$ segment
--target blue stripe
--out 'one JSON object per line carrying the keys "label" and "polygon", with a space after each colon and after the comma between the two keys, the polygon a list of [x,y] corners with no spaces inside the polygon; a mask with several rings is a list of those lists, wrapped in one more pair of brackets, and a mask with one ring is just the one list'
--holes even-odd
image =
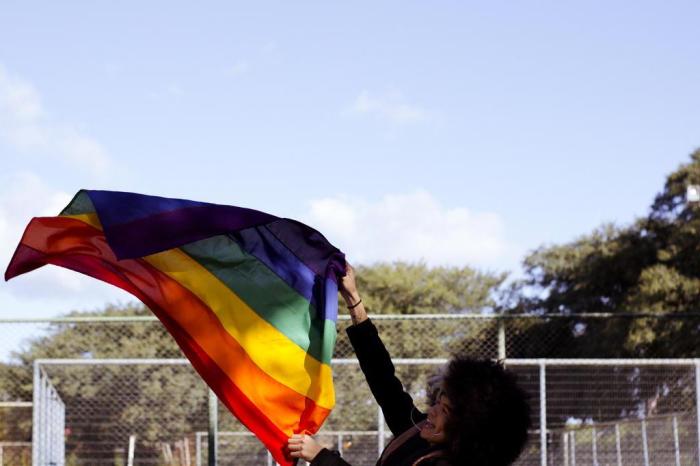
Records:
{"label": "blue stripe", "polygon": [[325,313],[325,319],[334,321],[337,321],[338,309],[338,285],[334,277],[327,277],[325,280],[325,304],[323,312]]}
{"label": "blue stripe", "polygon": [[[331,287],[324,278],[317,275],[268,230],[266,226],[247,228],[231,234],[243,250],[261,261],[286,283],[304,297],[320,312],[326,314],[322,318],[335,320],[337,316],[337,286],[332,296],[328,296],[328,292],[332,292]],[[329,301],[335,302],[334,306],[329,307]]]}

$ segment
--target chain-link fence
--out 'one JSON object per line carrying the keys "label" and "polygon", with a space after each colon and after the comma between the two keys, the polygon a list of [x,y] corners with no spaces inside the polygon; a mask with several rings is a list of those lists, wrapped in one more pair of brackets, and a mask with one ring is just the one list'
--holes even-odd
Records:
{"label": "chain-link fence", "polygon": [[693,453],[695,440],[696,422],[692,412],[659,415],[642,419],[621,420],[614,422],[590,424],[577,429],[569,429],[554,433],[552,439],[558,443],[558,448],[552,453],[560,455],[558,464],[575,466],[577,464],[604,464],[617,465],[621,464],[658,465],[697,465],[696,457]]}
{"label": "chain-link fence", "polygon": [[[424,401],[426,381],[452,353],[462,352],[476,357],[501,358],[508,355],[508,364],[531,395],[535,422],[529,444],[518,464],[646,464],[698,464],[697,375],[698,337],[700,318],[580,316],[556,317],[431,316],[378,316],[373,319],[397,364],[397,373],[420,404]],[[164,362],[182,355],[161,324],[151,317],[0,321],[0,402],[0,466],[29,464],[32,421],[33,362],[39,359],[71,359],[72,363],[45,362],[43,370],[65,405],[65,464],[116,465],[134,464],[183,465],[207,464],[207,389],[189,364]],[[337,404],[319,437],[332,448],[341,450],[353,465],[374,464],[387,434],[343,331],[349,321],[340,319],[334,366]],[[218,464],[268,464],[267,452],[220,406]],[[105,363],[104,358],[138,359],[141,363]],[[649,337],[683,336],[661,345]],[[629,359],[635,356],[687,359],[653,360]],[[627,359],[599,360],[621,356]]]}
{"label": "chain-link fence", "polygon": [[[530,443],[517,465],[575,464],[595,465],[602,464],[677,465],[698,464],[698,376],[700,360],[506,360],[508,367],[517,374],[521,385],[530,394],[534,420]],[[185,360],[49,360],[37,360],[40,371],[66,405],[65,432],[66,465],[125,464],[130,452],[135,464],[189,465],[207,464],[208,442],[203,439],[207,430],[207,389]],[[335,360],[335,378],[338,394],[337,405],[318,439],[328,447],[342,450],[345,458],[354,466],[373,465],[387,438],[388,431],[366,385],[357,382],[363,377],[354,360]],[[247,466],[272,463],[265,448],[219,405],[218,464]],[[396,359],[397,373],[420,406],[425,409],[426,380],[444,364],[443,360]],[[46,419],[43,406],[36,406],[35,418]]]}

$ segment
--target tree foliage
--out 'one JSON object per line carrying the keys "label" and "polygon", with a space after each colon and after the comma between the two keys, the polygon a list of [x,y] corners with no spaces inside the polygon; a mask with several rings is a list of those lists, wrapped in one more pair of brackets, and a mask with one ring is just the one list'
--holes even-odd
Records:
{"label": "tree foliage", "polygon": [[[669,175],[661,192],[656,195],[648,214],[627,225],[606,224],[567,244],[542,246],[524,258],[525,277],[510,290],[513,296],[504,312],[541,314],[544,319],[511,325],[508,357],[685,357],[692,358],[700,356],[700,254],[700,204],[686,201],[686,186],[700,183],[700,151],[695,151],[688,162]],[[658,412],[680,411],[692,408],[692,374],[680,370],[675,381],[668,377],[661,383],[641,383],[642,379],[654,378],[658,369],[638,367],[619,367],[605,386],[579,386],[576,392],[567,394],[581,399],[593,397],[601,417],[645,416],[650,414],[648,405]],[[590,407],[583,404],[568,409],[567,416],[590,416]],[[609,312],[613,317],[604,319],[584,318],[579,313]],[[613,386],[626,391],[624,397],[611,392]],[[645,315],[637,318],[621,317],[629,314]],[[547,403],[557,403],[555,393]],[[549,419],[556,424],[564,419]]]}
{"label": "tree foliage", "polygon": [[[526,278],[518,284],[519,300],[510,312],[553,314],[563,315],[596,312],[657,314],[647,319],[614,319],[591,321],[553,320],[541,330],[554,335],[559,333],[568,344],[559,345],[558,357],[594,355],[598,357],[664,355],[668,357],[697,357],[699,332],[697,318],[683,318],[698,313],[700,296],[700,205],[685,200],[687,184],[700,184],[700,151],[695,151],[690,161],[668,176],[664,188],[656,197],[647,215],[626,226],[604,225],[568,244],[540,247],[524,259]],[[556,332],[551,327],[564,324],[568,330]],[[661,316],[671,316],[675,319],[665,319]]]}
{"label": "tree foliage", "polygon": [[369,266],[358,266],[357,271],[357,280],[368,312],[380,314],[419,314],[468,312],[479,313],[492,309],[495,305],[494,290],[506,279],[506,273],[496,274],[478,271],[470,267],[429,267],[424,263],[408,263],[399,261],[392,263],[379,263]]}

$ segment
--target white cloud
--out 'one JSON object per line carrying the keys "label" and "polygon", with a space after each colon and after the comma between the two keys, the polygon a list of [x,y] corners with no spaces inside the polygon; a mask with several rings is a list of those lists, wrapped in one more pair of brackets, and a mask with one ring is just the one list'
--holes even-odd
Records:
{"label": "white cloud", "polygon": [[234,77],[242,75],[246,73],[250,70],[250,66],[248,62],[240,60],[225,69],[225,74],[230,77]]}
{"label": "white cloud", "polygon": [[357,97],[351,107],[352,112],[358,114],[370,115],[382,120],[398,124],[414,123],[426,120],[428,116],[427,112],[423,109],[417,106],[406,103],[401,93],[395,91],[389,92],[379,95],[373,95],[364,89]]}
{"label": "white cloud", "polygon": [[164,85],[158,90],[149,91],[147,94],[148,98],[153,100],[164,101],[168,100],[171,101],[176,100],[181,98],[185,95],[185,91],[182,86],[174,82],[169,83],[171,84]]}
{"label": "white cloud", "polygon": [[506,241],[503,221],[498,214],[490,212],[474,212],[464,207],[450,208],[444,207],[428,192],[421,190],[410,194],[387,195],[377,202],[371,202],[356,198],[326,198],[312,201],[304,220],[322,232],[332,242],[344,251],[351,262],[364,263],[399,260],[412,261],[424,260],[430,265],[468,265],[492,268],[505,268],[512,263],[513,249]]}
{"label": "white cloud", "polygon": [[261,48],[262,52],[266,54],[272,54],[277,52],[279,48],[277,41],[271,39],[264,43]]}
{"label": "white cloud", "polygon": [[166,92],[171,95],[174,96],[180,96],[184,95],[184,91],[182,87],[180,85],[173,83],[172,83],[166,87]]}
{"label": "white cloud", "polygon": [[[20,241],[25,228],[33,216],[56,216],[67,205],[73,195],[53,189],[32,173],[25,172],[0,176],[0,265],[3,273],[10,260],[15,249]],[[20,298],[33,300],[51,298],[58,306],[61,299],[89,303],[95,300],[101,303],[123,296],[124,292],[117,292],[89,277],[56,266],[46,266],[0,285],[0,304],[4,293]]]}
{"label": "white cloud", "polygon": [[57,157],[72,165],[95,174],[103,174],[110,165],[110,159],[102,145],[94,139],[84,134],[73,126],[52,120],[43,106],[38,91],[28,82],[11,75],[0,65],[0,138],[18,150],[28,153]]}

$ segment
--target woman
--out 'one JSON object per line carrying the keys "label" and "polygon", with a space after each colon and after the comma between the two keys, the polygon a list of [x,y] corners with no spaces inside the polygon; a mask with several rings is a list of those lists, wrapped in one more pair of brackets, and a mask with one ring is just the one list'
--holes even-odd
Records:
{"label": "woman", "polygon": [[[517,386],[514,376],[497,363],[458,357],[453,358],[448,365],[440,390],[426,413],[420,413],[394,373],[394,367],[375,327],[367,315],[356,285],[354,270],[349,265],[347,273],[340,282],[340,291],[350,312],[352,323],[347,332],[370,388],[382,410],[387,424],[395,437],[388,445],[377,462],[377,466],[504,466],[510,464],[517,458],[525,444],[530,423],[530,409],[524,391]],[[350,466],[338,454],[322,447],[310,435],[294,435],[287,441],[291,456],[309,461],[312,466]]]}

